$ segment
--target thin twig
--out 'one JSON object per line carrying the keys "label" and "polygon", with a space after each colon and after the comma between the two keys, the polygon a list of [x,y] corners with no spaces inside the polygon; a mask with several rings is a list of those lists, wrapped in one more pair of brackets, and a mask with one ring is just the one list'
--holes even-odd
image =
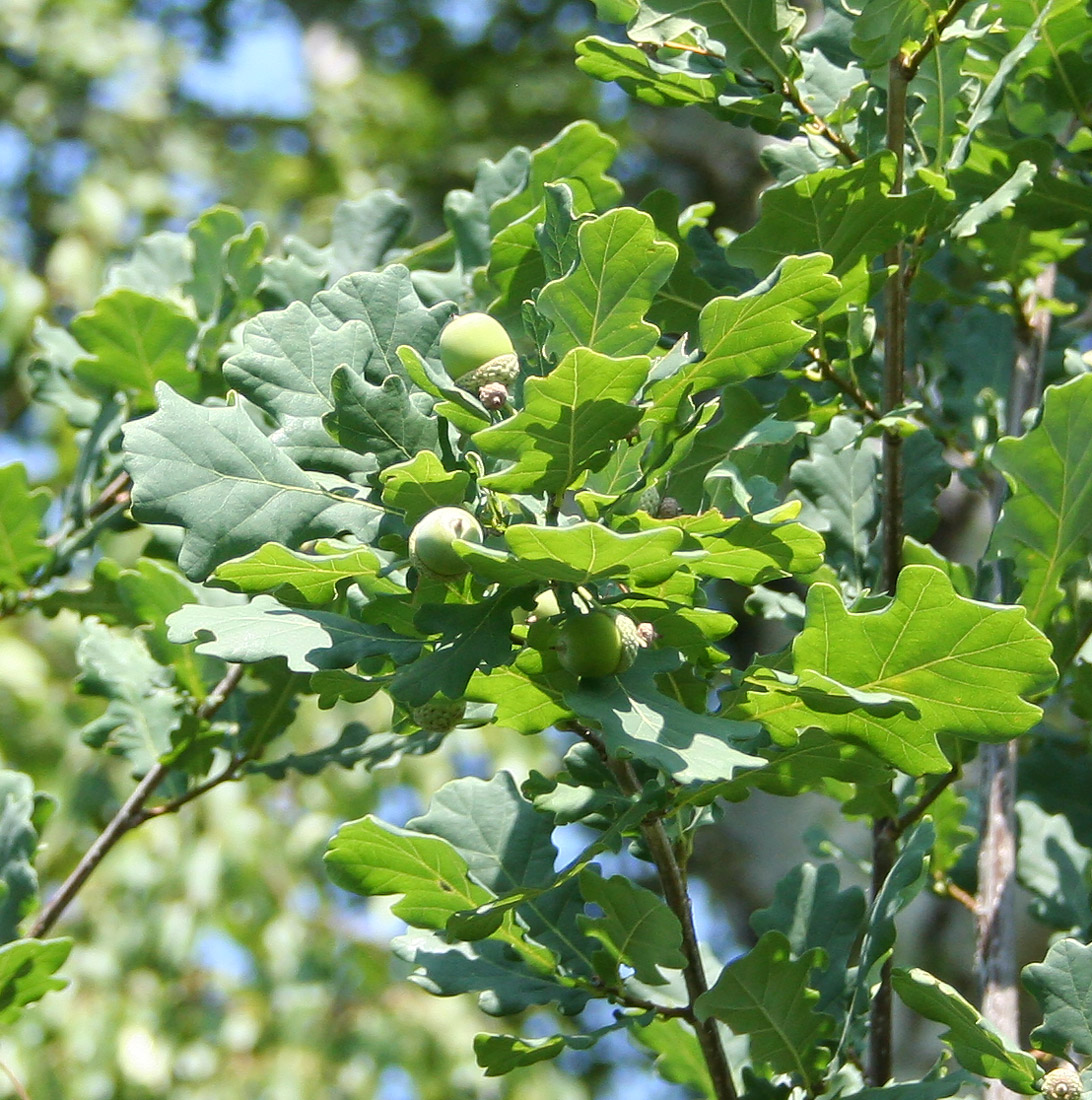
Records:
{"label": "thin twig", "polygon": [[[882,410],[886,415],[905,404],[905,366],[908,293],[903,246],[901,241],[885,255],[886,266],[895,268],[885,287],[885,319]],[[881,511],[882,555],[882,586],[890,595],[895,594],[902,565],[903,522],[903,463],[902,438],[896,433],[884,431],[882,439],[883,490]],[[892,1076],[892,1028],[893,996],[891,980],[891,956],[884,963],[870,1010],[868,1080],[873,1087],[883,1087]],[[886,146],[895,155],[895,172],[890,193],[897,195],[904,192],[907,89],[908,79],[898,58],[889,63],[886,114],[887,129]],[[871,897],[876,902],[897,858],[898,827],[894,818],[882,817],[873,821]]]}
{"label": "thin twig", "polygon": [[947,879],[943,884],[943,888],[945,893],[961,904],[973,914],[977,915],[978,909],[977,903],[974,897],[955,883]]}
{"label": "thin twig", "polygon": [[836,372],[832,364],[813,351],[812,358],[815,365],[824,379],[832,384],[852,400],[873,422],[882,419],[883,413],[863,392],[858,385]]}
{"label": "thin twig", "polygon": [[[149,818],[143,814],[144,805],[169,774],[170,766],[157,762],[149,770],[95,840],[73,870],[40,911],[27,934],[27,938],[39,938],[48,933],[91,875],[118,841],[128,832]],[[199,719],[207,720],[217,712],[237,685],[242,676],[243,666],[234,664],[194,712]]]}
{"label": "thin twig", "polygon": [[[678,919],[682,930],[682,950],[688,962],[683,972],[688,994],[691,1019],[712,1083],[716,1100],[738,1100],[715,1018],[698,1021],[694,1009],[697,999],[709,989],[694,924],[692,909],[684,868],[680,862],[661,819],[653,817],[642,822],[642,833],[660,878],[665,900]],[[610,759],[609,765],[622,791],[629,796],[639,795],[641,787],[630,762]]]}
{"label": "thin twig", "polygon": [[961,768],[957,763],[912,807],[897,819],[895,825],[895,837],[901,837],[913,825],[919,820],[936,800],[961,774]]}
{"label": "thin twig", "polygon": [[30,1100],[29,1094],[11,1069],[2,1061],[0,1061],[0,1069],[8,1078],[19,1100]]}
{"label": "thin twig", "polygon": [[908,81],[913,78],[926,58],[939,44],[943,33],[954,20],[962,8],[966,6],[968,0],[954,0],[950,6],[937,21],[934,33],[932,34],[910,54],[900,57],[899,62]]}
{"label": "thin twig", "polygon": [[119,503],[128,504],[133,485],[131,475],[124,471],[109,482],[89,508],[87,514],[89,519],[93,519]]}
{"label": "thin twig", "polygon": [[833,145],[850,164],[858,163],[860,157],[850,143],[840,134],[831,127],[828,122],[804,101],[795,85],[787,81],[783,86],[782,93],[807,120],[807,125]]}

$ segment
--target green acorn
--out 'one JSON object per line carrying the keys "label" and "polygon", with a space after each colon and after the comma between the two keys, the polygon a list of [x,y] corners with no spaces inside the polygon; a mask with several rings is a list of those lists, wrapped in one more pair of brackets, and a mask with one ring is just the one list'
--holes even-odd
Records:
{"label": "green acorn", "polygon": [[460,388],[476,393],[486,386],[492,384],[509,385],[519,374],[518,358],[511,340],[503,326],[488,314],[477,312],[452,317],[440,334],[440,355],[444,367]]}
{"label": "green acorn", "polygon": [[412,719],[423,731],[437,733],[449,733],[457,727],[465,716],[466,704],[460,700],[450,700],[441,695],[437,695],[430,701],[414,708],[412,712]]}
{"label": "green acorn", "polygon": [[456,538],[480,544],[484,534],[475,517],[465,509],[456,507],[442,507],[429,512],[414,526],[409,538],[409,553],[412,564],[422,573],[437,579],[451,580],[464,574],[469,570],[452,545]]}
{"label": "green acorn", "polygon": [[559,661],[566,670],[579,677],[600,678],[625,672],[632,666],[641,642],[637,626],[631,618],[618,611],[598,607],[588,613],[567,616],[559,628],[555,647]]}

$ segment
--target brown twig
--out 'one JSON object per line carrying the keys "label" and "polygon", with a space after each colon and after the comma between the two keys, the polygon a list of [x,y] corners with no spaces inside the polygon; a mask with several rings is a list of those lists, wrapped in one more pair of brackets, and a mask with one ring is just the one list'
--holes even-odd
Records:
{"label": "brown twig", "polygon": [[829,125],[829,123],[804,101],[795,85],[787,81],[782,88],[782,94],[807,120],[806,125],[823,137],[838,150],[841,155],[851,164],[857,163],[861,158],[849,142]]}
{"label": "brown twig", "polygon": [[[715,1018],[698,1021],[694,1008],[696,1000],[709,989],[694,924],[692,908],[684,869],[660,819],[653,817],[642,822],[642,833],[659,876],[665,900],[678,919],[682,930],[682,949],[687,961],[683,973],[689,999],[690,1020],[695,1031],[712,1083],[716,1100],[738,1100]],[[608,763],[622,792],[632,797],[640,793],[640,784],[630,762],[610,759]]]}
{"label": "brown twig", "polygon": [[882,419],[883,413],[863,392],[858,385],[836,372],[832,364],[812,350],[812,356],[813,362],[824,379],[832,384],[852,400],[873,422]]}
{"label": "brown twig", "polygon": [[966,6],[967,0],[954,0],[950,6],[937,21],[934,33],[930,36],[910,54],[900,56],[898,61],[907,80],[913,79],[923,62],[928,56],[939,44],[944,31],[954,20],[962,8]]}
{"label": "brown twig", "polygon": [[978,907],[975,898],[952,881],[946,880],[943,884],[944,892],[964,906],[973,914],[977,915]]}
{"label": "brown twig", "polygon": [[108,483],[88,509],[88,518],[93,519],[120,503],[128,505],[132,488],[132,479],[128,472],[123,471]]}
{"label": "brown twig", "polygon": [[919,801],[896,820],[895,827],[895,837],[900,837],[922,817],[937,799],[961,774],[961,766],[953,765],[949,772],[944,775]]}
{"label": "brown twig", "polygon": [[[128,832],[152,816],[144,813],[144,805],[169,774],[170,766],[158,762],[152,766],[85,853],[73,870],[40,911],[27,934],[27,938],[39,938],[48,933],[91,875],[121,838]],[[234,664],[194,712],[201,721],[211,718],[220,708],[237,685],[242,676],[243,666]]]}

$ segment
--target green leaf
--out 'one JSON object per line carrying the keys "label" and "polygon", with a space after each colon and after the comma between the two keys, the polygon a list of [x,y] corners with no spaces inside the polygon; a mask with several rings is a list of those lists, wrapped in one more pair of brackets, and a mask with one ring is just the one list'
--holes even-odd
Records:
{"label": "green leaf", "polygon": [[40,537],[43,518],[50,504],[50,493],[44,489],[30,490],[25,467],[20,462],[0,467],[0,589],[20,589],[41,565],[49,559],[50,551]]}
{"label": "green leaf", "polygon": [[503,895],[523,886],[543,885],[553,880],[557,850],[552,841],[553,822],[549,816],[536,811],[533,805],[521,796],[510,773],[502,769],[489,780],[467,777],[446,783],[433,795],[426,813],[409,821],[406,828],[444,838],[463,856],[474,879],[496,895]]}
{"label": "green leaf", "polygon": [[720,0],[641,0],[638,11],[627,31],[633,41],[661,45],[675,41],[696,42],[724,56],[728,68],[772,83],[777,87],[792,83],[801,70],[799,58],[791,42],[804,26],[804,14],[785,0],[745,0],[726,4]]}
{"label": "green leaf", "polygon": [[578,41],[576,67],[596,79],[616,82],[630,97],[655,106],[686,106],[696,104],[712,109],[717,103],[719,95],[728,83],[726,72],[716,64],[699,67],[692,54],[651,58],[639,47],[610,41],[598,36],[589,36]]}
{"label": "green leaf", "polygon": [[853,21],[852,48],[867,69],[879,68],[898,55],[904,44],[920,44],[935,29],[937,17],[948,8],[944,0],[870,0]]}
{"label": "green leaf", "polygon": [[24,1006],[37,1001],[50,992],[64,988],[69,983],[53,976],[66,960],[72,945],[71,939],[40,940],[24,939],[0,947],[0,1025],[8,1026],[18,1019]]}
{"label": "green leaf", "polygon": [[751,1057],[755,1063],[767,1066],[776,1073],[791,1073],[804,1083],[815,1082],[830,1054],[817,1044],[833,1030],[833,1019],[815,1009],[819,994],[807,986],[811,968],[822,964],[822,952],[816,949],[797,959],[793,959],[788,939],[777,930],[764,933],[753,949],[724,968],[714,985],[696,1000],[695,1009],[699,1020],[714,1018],[724,1021],[734,1032],[749,1035]]}
{"label": "green leaf", "polygon": [[825,583],[814,584],[808,592],[806,626],[793,644],[793,664],[802,686],[822,686],[817,677],[854,691],[884,695],[913,704],[888,711],[853,708],[843,713],[812,711],[800,693],[794,699],[775,692],[753,694],[736,708],[740,715],[763,721],[776,741],[789,745],[808,725],[818,725],[832,735],[862,742],[884,759],[911,775],[946,771],[949,764],[937,741],[938,733],[948,733],[983,742],[1005,741],[1031,728],[1041,711],[1021,697],[1046,692],[1056,675],[1050,656],[1050,643],[1028,621],[1022,608],[983,604],[958,595],[946,575],[929,566],[907,566],[900,574],[894,599],[882,610],[856,613],[847,610],[837,589]]}
{"label": "green leaf", "polygon": [[411,459],[420,452],[439,450],[438,420],[421,409],[407,390],[405,382],[399,376],[389,375],[380,386],[375,386],[344,367],[339,367],[332,376],[331,385],[334,409],[323,418],[323,425],[341,445],[358,454],[373,454],[380,469]]}
{"label": "green leaf", "polygon": [[127,757],[135,775],[144,775],[171,747],[171,736],[185,721],[187,712],[182,699],[174,689],[172,671],[153,660],[139,635],[124,633],[89,619],[83,626],[83,634],[77,652],[77,661],[81,670],[78,685],[80,692],[105,697],[108,701],[106,713],[83,728],[82,737],[87,744]]}
{"label": "green leaf", "polygon": [[663,770],[682,783],[713,782],[730,778],[735,771],[759,765],[763,762],[748,751],[757,731],[752,723],[732,721],[716,716],[694,713],[657,689],[653,676],[677,667],[678,659],[669,652],[641,653],[632,668],[621,676],[593,682],[585,681],[565,692],[565,699],[576,716],[600,728],[603,744],[612,755],[623,759],[632,757]]}
{"label": "green leaf", "polygon": [[1019,883],[1035,897],[1032,910],[1040,921],[1060,931],[1069,933],[1092,926],[1092,907],[1089,900],[1088,882],[1092,853],[1075,839],[1069,821],[1060,814],[1048,814],[1030,799],[1022,798],[1016,804],[1019,833],[1017,853],[1017,875]]}
{"label": "green leaf", "polygon": [[218,657],[226,661],[250,663],[282,656],[292,671],[306,672],[349,667],[369,657],[389,656],[396,661],[411,661],[421,649],[422,641],[398,635],[386,627],[374,625],[334,612],[287,607],[269,595],[258,595],[246,604],[223,607],[188,605],[168,618],[169,640],[181,644],[198,639],[197,652]]}
{"label": "green leaf", "polygon": [[324,858],[328,875],[334,883],[344,889],[363,896],[401,894],[402,898],[392,908],[393,913],[415,927],[441,930],[454,913],[477,907],[490,899],[490,893],[469,879],[466,861],[447,841],[390,825],[370,816],[341,826],[331,841]]}
{"label": "green leaf", "polygon": [[673,522],[694,538],[705,554],[692,565],[691,569],[700,576],[729,579],[743,585],[753,586],[781,577],[807,575],[822,565],[823,539],[800,523],[776,521],[796,512],[796,504],[790,504],[778,510],[780,514],[759,518],[748,516],[727,519],[716,509],[694,516],[679,516]]}
{"label": "green leaf", "polygon": [[344,201],[337,205],[332,218],[330,244],[323,252],[328,268],[327,280],[331,283],[352,272],[367,271],[379,267],[388,251],[395,246],[408,227],[412,217],[410,205],[390,190],[377,189],[356,200]]}
{"label": "green leaf", "polygon": [[568,681],[567,674],[555,668],[551,675],[545,672],[543,654],[531,647],[526,647],[518,652],[512,663],[499,666],[488,672],[475,671],[465,692],[468,699],[495,704],[494,722],[499,726],[511,728],[522,734],[538,734],[570,713],[561,700],[561,690]]}
{"label": "green leaf", "polygon": [[1041,422],[1023,437],[1000,439],[991,452],[991,462],[1005,474],[1012,489],[990,543],[995,552],[1013,557],[1025,584],[1019,601],[1027,608],[1030,620],[1044,629],[1062,598],[1061,582],[1069,569],[1092,553],[1092,449],[1085,444],[1092,435],[1092,375],[1084,375],[1064,384],[1050,387],[1045,392]]}
{"label": "green leaf", "polygon": [[1044,1022],[1032,1032],[1031,1041],[1041,1049],[1064,1057],[1069,1047],[1086,1056],[1092,1054],[1092,945],[1085,945],[1074,939],[1063,939],[1052,944],[1043,962],[1026,966],[1022,973],[1023,983],[1038,1002],[1043,1012]]}
{"label": "green leaf", "polygon": [[645,415],[663,424],[673,420],[684,399],[701,391],[784,369],[815,333],[803,323],[813,319],[838,296],[840,285],[830,273],[831,258],[823,254],[779,258],[768,278],[738,297],[717,297],[704,306],[700,314],[699,340],[704,356],[694,363],[685,362],[663,380],[654,379],[646,391],[653,404]]}
{"label": "green leaf", "polygon": [[395,939],[393,943],[395,954],[416,969],[410,978],[433,994],[448,996],[468,992],[478,992],[478,1006],[488,1014],[502,1016],[518,1013],[532,1006],[556,1003],[561,1011],[570,1015],[580,1011],[588,1001],[589,994],[523,962],[506,944],[491,940],[469,944],[463,943],[449,944],[433,932],[417,931]]}
{"label": "green leaf", "polygon": [[707,1100],[715,1100],[716,1095],[700,1045],[692,1028],[680,1019],[659,1017],[646,1024],[634,1024],[630,1029],[631,1037],[657,1054],[655,1069],[665,1080],[688,1087]]}
{"label": "green leaf", "polygon": [[516,524],[507,528],[504,536],[511,553],[505,554],[463,542],[458,545],[460,555],[477,575],[512,586],[555,580],[581,585],[611,579],[638,587],[660,583],[686,563],[686,558],[674,554],[683,541],[683,531],[672,527],[621,535],[596,523],[583,522],[564,528],[542,527],[530,524]]}
{"label": "green leaf", "polygon": [[72,333],[91,356],[74,363],[74,375],[95,391],[107,388],[124,392],[150,403],[156,384],[164,381],[186,396],[196,396],[201,386],[200,376],[191,368],[189,358],[198,330],[197,323],[177,304],[127,289],[119,289],[99,299],[92,310],[78,315],[71,323]]}
{"label": "green leaf", "polygon": [[320,321],[308,306],[298,301],[281,310],[263,312],[246,323],[242,331],[241,348],[224,363],[224,379],[269,414],[278,424],[285,425],[293,419],[317,420],[332,409],[331,382],[334,371],[341,365],[379,385],[386,376],[375,345],[373,329],[359,319],[334,327]]}
{"label": "green leaf", "polygon": [[193,298],[199,317],[212,317],[219,303],[223,287],[227,247],[230,242],[244,233],[246,226],[243,218],[238,210],[221,204],[204,212],[188,226],[188,234],[193,244],[193,276],[184,289]]}
{"label": "green leaf", "polygon": [[806,730],[794,744],[786,746],[766,745],[752,749],[766,760],[761,767],[744,772],[729,784],[718,785],[717,792],[732,800],[744,799],[751,787],[786,798],[809,790],[819,791],[842,803],[845,813],[868,814],[876,817],[894,814],[896,806],[888,788],[894,774],[891,767],[863,746],[835,739],[816,726]]}
{"label": "green leaf", "polygon": [[412,525],[430,511],[440,507],[461,505],[466,498],[471,476],[465,470],[447,471],[433,451],[425,450],[408,461],[388,466],[379,474],[383,488],[382,500],[386,507],[404,514],[407,524]]}
{"label": "green leaf", "polygon": [[589,348],[606,356],[620,357],[647,355],[656,347],[660,334],[657,327],[643,320],[656,294],[671,273],[679,252],[673,242],[661,239],[650,215],[630,208],[621,208],[579,225],[577,232],[579,263],[573,271],[547,284],[537,297],[538,310],[554,325],[546,345],[548,352],[559,357],[579,346]]}
{"label": "green leaf", "polygon": [[18,772],[3,770],[0,774],[0,915],[0,944],[18,939],[20,922],[37,897],[38,881],[33,862],[38,846],[36,814],[39,809],[32,779]]}
{"label": "green leaf", "polygon": [[790,474],[794,489],[805,499],[802,521],[824,533],[833,565],[839,565],[858,587],[865,577],[865,563],[878,519],[878,481],[880,460],[880,443],[875,437],[862,437],[856,422],[851,417],[837,416],[831,422],[827,431],[808,440],[809,458],[793,463]]}
{"label": "green leaf", "polygon": [[849,168],[832,168],[812,173],[787,185],[769,188],[762,193],[758,224],[735,239],[726,249],[729,262],[750,268],[761,277],[771,273],[787,254],[825,253],[833,258],[832,273],[840,278],[849,274],[863,260],[870,260],[921,227],[937,195],[932,190],[920,190],[907,195],[892,195],[896,160],[892,154],[883,151]]}
{"label": "green leaf", "polygon": [[[443,837],[466,859],[471,876],[496,896],[517,895],[516,914],[532,938],[549,949],[568,970],[590,977],[595,971],[590,956],[595,945],[586,939],[578,922],[583,906],[576,882],[558,882],[554,867],[558,852],[551,838],[554,826],[553,816],[536,810],[534,804],[521,795],[508,771],[500,771],[488,782],[470,776],[445,784],[432,798],[427,813],[408,822],[407,828]],[[463,931],[473,927],[474,915],[463,914],[447,923],[449,935],[470,939]],[[486,918],[491,923],[503,918],[496,910]]]}
{"label": "green leaf", "polygon": [[827,961],[825,969],[812,972],[808,982],[820,993],[815,1007],[821,1012],[830,1010],[844,992],[847,980],[846,968],[853,948],[858,938],[866,909],[865,897],[860,888],[854,886],[841,891],[838,870],[833,864],[816,865],[805,863],[795,868],[778,883],[773,903],[767,908],[755,911],[750,918],[751,926],[760,937],[768,931],[780,931],[787,937],[793,955],[799,957],[816,948],[821,949]]}
{"label": "green leaf", "polygon": [[519,594],[503,590],[473,605],[427,607],[414,618],[416,626],[428,633],[441,635],[430,653],[401,668],[390,685],[391,693],[410,706],[422,705],[439,692],[451,699],[462,698],[472,675],[483,666],[488,669],[508,663],[512,650],[512,611],[521,598]]}
{"label": "green leaf", "polygon": [[907,838],[879,892],[872,904],[860,950],[853,1001],[845,1023],[845,1035],[849,1030],[854,1016],[863,1011],[881,979],[879,970],[893,950],[896,940],[896,917],[924,890],[928,877],[928,860],[935,838],[935,830],[931,822],[927,820],[918,824]]}
{"label": "green leaf", "polygon": [[529,379],[524,388],[524,408],[505,421],[476,433],[473,441],[484,453],[516,460],[508,468],[482,478],[483,485],[505,492],[531,492],[556,494],[573,485],[584,471],[602,468],[610,456],[613,443],[625,437],[641,418],[641,410],[628,404],[639,391],[647,375],[650,360],[642,355],[618,360],[581,347],[569,352],[547,377]]}
{"label": "green leaf", "polygon": [[361,489],[346,482],[309,475],[282,453],[260,430],[240,403],[222,409],[193,405],[162,384],[156,389],[161,408],[153,415],[127,424],[124,431],[128,468],[133,478],[132,504],[134,516],[143,522],[172,524],[184,528],[178,564],[191,579],[204,579],[217,564],[250,552],[268,541],[299,544],[307,539],[348,532],[370,542],[384,513],[361,498]]}
{"label": "green leaf", "polygon": [[[636,979],[648,985],[661,985],[667,980],[660,969],[681,970],[686,966],[686,958],[682,951],[682,928],[677,917],[657,894],[634,883],[620,875],[607,879],[589,869],[581,874],[579,882],[584,899],[602,910],[602,917],[581,916],[579,923],[585,934],[598,940],[604,945],[616,969],[619,964],[633,969]],[[617,975],[603,975],[609,980]]]}
{"label": "green leaf", "polygon": [[502,1076],[518,1069],[555,1058],[566,1050],[587,1050],[594,1046],[602,1034],[618,1029],[619,1024],[610,1024],[587,1035],[560,1034],[541,1038],[525,1038],[511,1035],[491,1034],[477,1034],[474,1040],[474,1050],[478,1065],[484,1070],[486,1077]]}
{"label": "green leaf", "polygon": [[892,975],[892,984],[900,999],[912,1010],[925,1017],[946,1026],[948,1030],[941,1036],[950,1046],[955,1057],[963,1067],[974,1073],[1000,1081],[1011,1090],[1028,1096],[1036,1092],[1035,1083],[1042,1074],[1032,1056],[1008,1044],[978,1012],[954,989],[923,970],[895,968]]}
{"label": "green leaf", "polygon": [[573,209],[576,214],[604,210],[616,204],[621,194],[621,186],[604,174],[617,153],[618,143],[589,121],[581,120],[566,127],[552,140],[531,153],[525,185],[513,194],[499,199],[490,208],[489,222],[493,237],[488,268],[488,280],[499,294],[488,311],[503,320],[518,317],[522,302],[534,296],[548,279],[535,235],[536,226],[543,221],[545,187],[550,184],[565,180],[573,196]]}
{"label": "green leaf", "polygon": [[290,550],[277,543],[267,543],[251,554],[222,564],[215,571],[215,577],[241,592],[252,593],[266,592],[275,594],[286,588],[309,604],[319,605],[331,602],[345,581],[353,578],[369,595],[406,593],[403,586],[378,574],[389,563],[381,559],[373,549],[364,546],[338,551],[336,544],[320,543],[317,547],[318,553],[304,553]]}

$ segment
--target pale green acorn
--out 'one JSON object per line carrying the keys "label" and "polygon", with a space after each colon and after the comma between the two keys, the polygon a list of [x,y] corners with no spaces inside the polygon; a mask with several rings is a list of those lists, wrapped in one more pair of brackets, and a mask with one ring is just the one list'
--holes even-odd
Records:
{"label": "pale green acorn", "polygon": [[449,580],[460,577],[467,572],[467,567],[451,544],[457,539],[481,544],[483,536],[482,528],[473,515],[463,508],[449,506],[435,509],[422,518],[412,530],[409,539],[409,553],[412,564],[423,574],[441,580]]}
{"label": "pale green acorn", "polygon": [[518,359],[510,338],[501,324],[488,314],[477,312],[452,317],[440,334],[440,347],[441,361],[449,374],[461,388],[475,393],[490,384],[497,383],[507,386],[519,375]]}
{"label": "pale green acorn", "polygon": [[450,700],[443,696],[437,695],[430,701],[414,708],[412,712],[412,719],[423,731],[437,733],[449,733],[457,727],[465,716],[466,703],[460,700]]}
{"label": "pale green acorn", "polygon": [[560,664],[573,675],[595,679],[623,673],[631,667],[642,642],[637,625],[630,617],[616,610],[597,608],[586,614],[568,615],[559,628],[555,647]]}

